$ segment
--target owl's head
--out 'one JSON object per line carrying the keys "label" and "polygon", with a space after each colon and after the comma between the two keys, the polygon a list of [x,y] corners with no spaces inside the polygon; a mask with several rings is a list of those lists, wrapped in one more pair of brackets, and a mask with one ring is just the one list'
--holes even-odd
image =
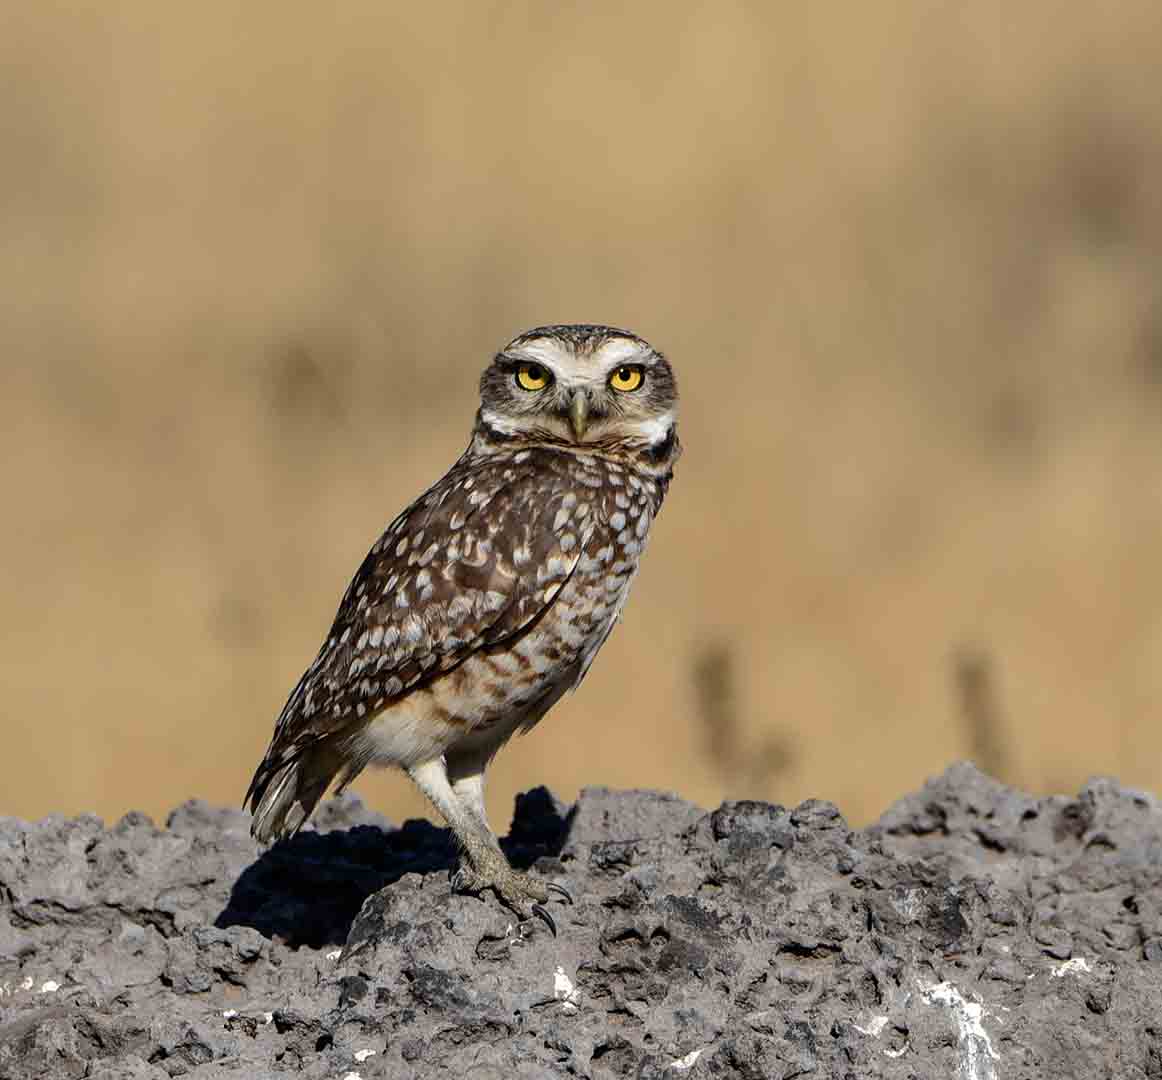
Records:
{"label": "owl's head", "polygon": [[479,426],[488,438],[503,443],[513,441],[565,444],[573,448],[643,453],[660,463],[676,454],[677,387],[671,366],[664,356],[632,332],[593,324],[537,327],[513,339],[497,355],[481,376]]}

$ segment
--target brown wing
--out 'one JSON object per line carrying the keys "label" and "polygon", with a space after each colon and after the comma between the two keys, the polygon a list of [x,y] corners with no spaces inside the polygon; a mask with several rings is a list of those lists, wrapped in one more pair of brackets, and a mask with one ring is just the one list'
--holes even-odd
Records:
{"label": "brown wing", "polygon": [[389,526],[364,561],[346,591],[326,642],[284,706],[265,758],[252,781],[246,799],[257,806],[272,775],[322,740],[359,727],[359,722],[423,682],[452,670],[476,651],[515,636],[543,615],[575,568],[592,527],[588,503],[578,501],[567,458],[548,450],[523,450],[477,462],[465,457]]}

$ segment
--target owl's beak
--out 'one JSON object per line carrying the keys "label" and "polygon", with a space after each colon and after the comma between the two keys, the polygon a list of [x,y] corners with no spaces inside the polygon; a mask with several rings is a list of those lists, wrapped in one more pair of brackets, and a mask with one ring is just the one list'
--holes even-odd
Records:
{"label": "owl's beak", "polygon": [[577,442],[582,442],[588,426],[589,408],[588,396],[583,389],[579,389],[574,392],[569,409],[569,418],[571,427]]}

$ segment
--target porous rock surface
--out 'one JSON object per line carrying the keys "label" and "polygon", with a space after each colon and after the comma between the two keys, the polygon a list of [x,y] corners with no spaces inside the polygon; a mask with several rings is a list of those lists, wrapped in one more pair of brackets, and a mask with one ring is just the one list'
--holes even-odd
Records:
{"label": "porous rock surface", "polygon": [[1162,810],[1153,798],[1098,779],[1073,797],[1032,798],[960,764],[890,809],[874,827],[853,832],[831,804],[812,800],[796,808],[737,801],[708,813],[671,795],[591,789],[566,808],[541,789],[519,798],[507,849],[512,860],[568,885],[577,905],[552,904],[559,937],[536,920],[520,925],[493,900],[451,895],[448,874],[456,859],[446,833],[422,821],[393,828],[350,796],[326,805],[313,830],[262,853],[250,839],[246,815],[191,801],[172,813],[164,829],[135,813],[107,829],[95,818],[0,819],[0,1078],[89,1078],[108,1080],[285,1076],[371,1080],[382,1077],[930,1078],[1162,1078]]}

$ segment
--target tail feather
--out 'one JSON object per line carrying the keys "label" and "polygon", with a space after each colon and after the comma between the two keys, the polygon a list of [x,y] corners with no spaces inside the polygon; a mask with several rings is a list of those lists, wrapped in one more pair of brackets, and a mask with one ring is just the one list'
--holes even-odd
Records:
{"label": "tail feather", "polygon": [[253,814],[251,832],[260,842],[267,843],[295,835],[308,819],[338,773],[342,770],[344,785],[354,778],[350,761],[331,740],[322,740],[305,748],[290,759],[280,763],[264,760],[256,773],[246,797]]}

